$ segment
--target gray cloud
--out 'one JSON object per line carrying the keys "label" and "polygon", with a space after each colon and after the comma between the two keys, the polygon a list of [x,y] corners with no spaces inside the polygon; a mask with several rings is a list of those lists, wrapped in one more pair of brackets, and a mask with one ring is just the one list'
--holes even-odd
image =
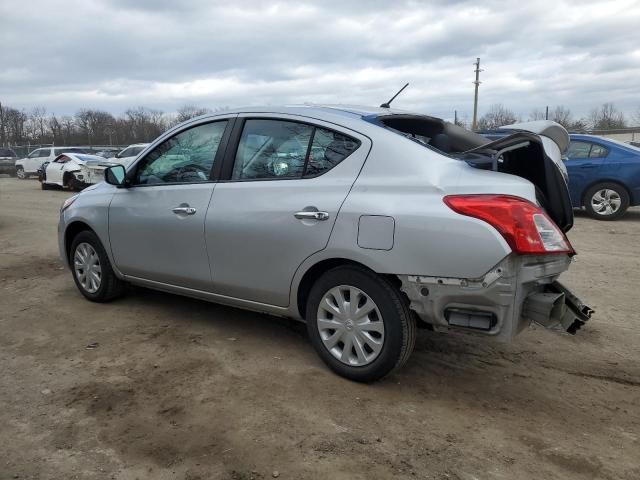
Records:
{"label": "gray cloud", "polygon": [[116,113],[129,106],[141,104],[170,111],[185,102],[211,107],[236,105],[315,102],[380,104],[407,80],[413,84],[397,101],[397,106],[451,118],[454,109],[469,116],[472,109],[473,60],[482,56],[481,112],[492,103],[502,103],[525,116],[534,108],[564,103],[578,115],[607,100],[629,113],[640,106],[640,92],[637,87],[640,76],[640,10],[635,1],[543,1],[514,3],[465,1],[237,1],[67,0],[3,1],[0,8],[3,27],[0,31],[0,102],[26,108],[37,104],[57,113],[70,113],[81,107],[103,108]]}

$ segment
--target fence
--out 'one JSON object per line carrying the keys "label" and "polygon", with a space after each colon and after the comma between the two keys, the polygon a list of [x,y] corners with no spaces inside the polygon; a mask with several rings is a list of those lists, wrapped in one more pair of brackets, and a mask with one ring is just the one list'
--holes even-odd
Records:
{"label": "fence", "polygon": [[[15,152],[19,159],[28,156],[29,153],[39,148],[47,148],[54,147],[58,148],[71,147],[71,146],[48,144],[38,144],[16,145],[6,144],[5,147],[10,148]],[[119,151],[127,147],[127,145],[119,146],[121,145],[94,145],[90,146],[76,145],[72,147],[76,147],[84,149],[89,153],[95,153],[104,150],[110,150]]]}

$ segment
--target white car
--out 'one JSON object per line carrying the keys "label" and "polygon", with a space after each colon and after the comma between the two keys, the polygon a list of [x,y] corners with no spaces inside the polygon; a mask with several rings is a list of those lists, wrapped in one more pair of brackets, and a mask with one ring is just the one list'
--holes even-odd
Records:
{"label": "white car", "polygon": [[134,144],[130,145],[118,153],[113,157],[107,159],[112,162],[121,164],[127,167],[131,164],[131,162],[150,144],[146,143],[142,143],[138,144]]}
{"label": "white car", "polygon": [[104,169],[117,164],[108,161],[103,158],[98,156],[85,154],[65,153],[58,156],[51,162],[43,166],[42,181],[41,185],[43,190],[54,188],[64,187],[74,190],[81,190],[92,184],[97,183],[104,180]]}
{"label": "white car", "polygon": [[25,179],[32,175],[37,175],[42,166],[46,162],[51,162],[58,156],[64,153],[85,153],[88,149],[81,147],[47,147],[43,148],[39,148],[31,152],[27,157],[15,161],[16,174],[18,178]]}

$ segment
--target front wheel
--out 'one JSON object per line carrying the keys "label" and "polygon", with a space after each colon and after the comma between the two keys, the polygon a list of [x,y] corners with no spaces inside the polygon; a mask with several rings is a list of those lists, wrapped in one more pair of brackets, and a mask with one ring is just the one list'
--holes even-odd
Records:
{"label": "front wheel", "polygon": [[19,179],[23,180],[26,179],[26,174],[23,167],[16,167],[16,175]]}
{"label": "front wheel", "polygon": [[88,299],[95,302],[106,302],[121,296],[124,290],[124,284],[115,274],[105,250],[96,234],[91,231],[81,231],[72,241],[70,252],[70,264],[74,280],[78,289]]}
{"label": "front wheel", "polygon": [[364,268],[355,266],[343,266],[331,270],[322,275],[312,287],[306,307],[307,330],[312,344],[324,362],[336,373],[352,380],[363,382],[371,382],[380,379],[398,369],[406,362],[414,348],[416,329],[415,319],[408,306],[408,301],[396,287],[386,279]]}
{"label": "front wheel", "polygon": [[621,217],[625,213],[629,206],[630,201],[629,196],[625,188],[618,184],[614,183],[601,183],[595,185],[588,190],[585,195],[585,207],[588,214],[592,217],[599,220],[615,220]]}

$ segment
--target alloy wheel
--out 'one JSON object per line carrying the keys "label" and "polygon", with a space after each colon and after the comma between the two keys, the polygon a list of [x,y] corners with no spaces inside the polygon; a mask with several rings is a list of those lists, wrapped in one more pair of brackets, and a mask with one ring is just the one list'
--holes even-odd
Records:
{"label": "alloy wheel", "polygon": [[337,359],[343,363],[352,366],[365,366],[374,361],[380,353],[384,344],[385,332],[383,319],[378,308],[371,298],[364,292],[356,287],[345,285],[333,287],[323,295],[319,305],[317,315],[317,326],[321,340],[326,349]]}
{"label": "alloy wheel", "polygon": [[593,211],[598,215],[607,216],[615,214],[620,209],[622,202],[622,200],[619,193],[611,189],[600,189],[595,192],[591,199],[591,206]]}

